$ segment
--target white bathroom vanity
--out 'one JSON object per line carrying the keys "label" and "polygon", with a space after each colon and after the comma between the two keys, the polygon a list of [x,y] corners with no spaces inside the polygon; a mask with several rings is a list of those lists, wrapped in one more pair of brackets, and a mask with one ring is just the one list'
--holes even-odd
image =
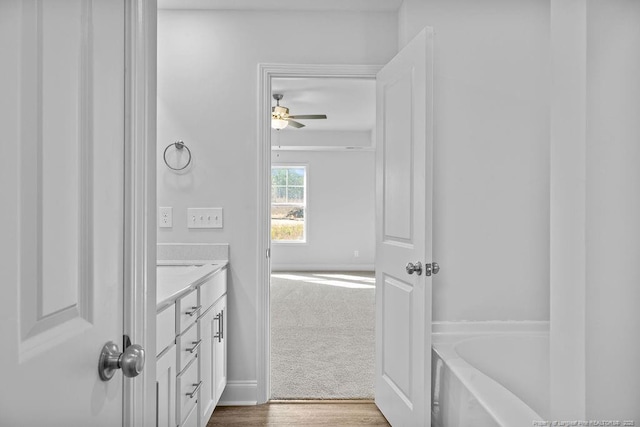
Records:
{"label": "white bathroom vanity", "polygon": [[214,410],[227,383],[227,312],[226,308],[227,280],[227,262],[177,261],[166,261],[158,263],[157,276],[157,327],[156,332],[157,414],[159,427],[205,427]]}

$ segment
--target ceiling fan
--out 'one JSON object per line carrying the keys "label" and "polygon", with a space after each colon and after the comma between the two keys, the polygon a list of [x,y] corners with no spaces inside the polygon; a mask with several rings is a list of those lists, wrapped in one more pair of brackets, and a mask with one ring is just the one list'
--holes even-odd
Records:
{"label": "ceiling fan", "polygon": [[280,130],[290,125],[295,128],[300,128],[305,127],[305,125],[295,120],[322,119],[327,119],[327,116],[323,114],[311,115],[296,115],[298,116],[289,115],[289,108],[280,105],[279,102],[283,98],[283,94],[273,94],[273,97],[276,101],[276,106],[272,107],[272,129]]}

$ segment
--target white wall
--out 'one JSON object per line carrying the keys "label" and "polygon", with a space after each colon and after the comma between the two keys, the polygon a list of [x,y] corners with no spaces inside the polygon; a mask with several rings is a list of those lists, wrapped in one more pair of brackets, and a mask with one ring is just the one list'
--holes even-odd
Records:
{"label": "white wall", "polygon": [[[158,230],[158,242],[230,242],[229,307],[229,386],[226,393],[236,393],[232,399],[249,400],[256,398],[256,301],[257,191],[257,89],[258,63],[384,64],[395,54],[397,43],[396,13],[320,12],[159,11],[158,37],[158,205],[174,207],[174,228]],[[219,206],[224,208],[224,230],[191,231],[185,228],[187,206]],[[172,174],[162,163],[162,149],[177,139],[183,139],[193,151],[194,166],[185,174]]]}
{"label": "white wall", "polygon": [[551,160],[550,179],[550,294],[550,358],[551,380],[550,397],[552,418],[558,420],[583,419],[585,415],[585,322],[586,234],[586,216],[585,211],[586,189],[586,147],[585,143],[586,121],[586,2],[582,0],[573,1],[555,0],[551,2],[551,43],[552,75],[550,116],[551,120],[550,147]]}
{"label": "white wall", "polygon": [[[373,270],[375,248],[375,151],[348,151],[272,151],[272,164],[306,164],[308,172],[307,191],[307,242],[303,244],[272,244],[272,270]],[[359,252],[359,257],[354,256],[355,249]]]}
{"label": "white wall", "polygon": [[548,320],[549,316],[549,33],[549,2],[541,0],[405,0],[399,12],[399,46],[403,46],[425,26],[431,26],[435,32],[435,69],[434,222],[433,258],[443,267],[434,280],[433,320]]}
{"label": "white wall", "polygon": [[552,104],[552,170],[551,315],[552,414],[554,419],[628,420],[640,421],[640,342],[638,338],[640,315],[637,304],[640,299],[640,271],[638,267],[640,252],[640,120],[640,3],[634,1],[552,0],[552,43],[554,88],[560,89]]}
{"label": "white wall", "polygon": [[586,397],[587,419],[633,419],[640,424],[640,271],[640,2],[631,0],[587,0],[587,182],[586,203],[587,232],[586,343],[587,393]]}

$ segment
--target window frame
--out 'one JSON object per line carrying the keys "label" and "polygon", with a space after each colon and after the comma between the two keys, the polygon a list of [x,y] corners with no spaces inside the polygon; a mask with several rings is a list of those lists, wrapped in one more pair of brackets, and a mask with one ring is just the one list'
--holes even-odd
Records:
{"label": "window frame", "polygon": [[[304,203],[274,203],[272,200],[270,204],[271,209],[275,206],[298,206],[304,208],[303,236],[303,240],[277,240],[271,239],[272,244],[283,245],[308,245],[309,227],[309,219],[308,215],[309,207],[309,193],[308,189],[309,175],[309,164],[297,162],[294,163],[278,162],[271,164],[271,174],[273,173],[273,169],[288,169],[301,168],[304,170],[304,174],[303,197]],[[272,180],[270,186],[272,192],[274,187]],[[270,217],[270,234],[272,226]]]}

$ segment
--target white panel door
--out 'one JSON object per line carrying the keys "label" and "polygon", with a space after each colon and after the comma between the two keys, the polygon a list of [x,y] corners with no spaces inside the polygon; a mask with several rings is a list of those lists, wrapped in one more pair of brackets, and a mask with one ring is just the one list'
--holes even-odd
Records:
{"label": "white panel door", "polygon": [[[377,166],[376,285],[376,377],[375,402],[392,426],[430,426],[431,278],[426,274],[427,264],[431,262],[432,156],[432,33],[426,28],[377,74],[377,149],[376,162]],[[406,267],[410,263],[422,263],[423,273],[408,273]]]}
{"label": "white panel door", "polygon": [[0,4],[0,94],[2,173],[0,184],[2,205],[0,251],[2,295],[0,302],[0,362],[3,384],[0,397],[0,426],[117,426],[123,423],[123,377],[119,370],[109,383],[99,380],[97,365],[102,346],[111,339],[122,349],[123,320],[124,204],[124,0],[3,0]]}

